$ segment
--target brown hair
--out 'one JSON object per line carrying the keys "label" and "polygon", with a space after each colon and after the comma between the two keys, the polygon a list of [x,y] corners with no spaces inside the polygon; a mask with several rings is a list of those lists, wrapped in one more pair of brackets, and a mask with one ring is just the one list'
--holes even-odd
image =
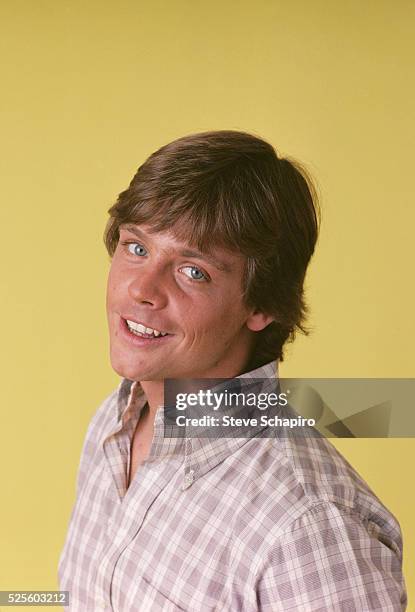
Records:
{"label": "brown hair", "polygon": [[105,229],[104,242],[111,257],[118,243],[120,225],[127,223],[148,223],[155,232],[171,229],[179,239],[184,239],[204,251],[210,251],[215,244],[246,255],[244,282],[244,296],[246,304],[275,317],[275,321],[256,334],[256,342],[249,367],[254,368],[274,359],[283,359],[283,344],[294,339],[296,330],[309,334],[304,322],[308,309],[304,300],[304,280],[307,266],[314,251],[318,233],[319,215],[316,192],[310,177],[297,161],[278,157],[272,146],[260,138],[247,133],[235,131],[212,131],[183,137],[164,146],[150,156],[139,168],[128,188],[119,195],[117,201],[109,210],[110,218]]}

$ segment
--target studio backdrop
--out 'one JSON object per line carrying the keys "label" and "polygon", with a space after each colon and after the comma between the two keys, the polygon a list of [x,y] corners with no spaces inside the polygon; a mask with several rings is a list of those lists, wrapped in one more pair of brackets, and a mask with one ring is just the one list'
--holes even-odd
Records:
{"label": "studio backdrop", "polygon": [[[57,565],[75,495],[75,481],[85,429],[100,403],[121,381],[110,368],[105,310],[105,290],[109,261],[102,239],[108,209],[149,153],[177,137],[206,130],[231,129],[248,131],[269,141],[279,154],[300,160],[317,183],[322,213],[321,235],[306,280],[311,335],[298,337],[288,348],[279,372],[286,377],[355,378],[415,378],[413,351],[415,338],[413,145],[414,141],[413,30],[415,10],[411,2],[271,1],[174,2],[49,0],[34,1],[1,2],[1,204],[2,216],[1,295],[2,327],[1,452],[2,480],[0,539],[0,589],[57,589]],[[415,551],[413,466],[415,458],[415,439],[401,435],[397,437],[332,438],[334,443],[399,520],[404,536],[404,570],[408,589],[410,610],[414,610]]]}

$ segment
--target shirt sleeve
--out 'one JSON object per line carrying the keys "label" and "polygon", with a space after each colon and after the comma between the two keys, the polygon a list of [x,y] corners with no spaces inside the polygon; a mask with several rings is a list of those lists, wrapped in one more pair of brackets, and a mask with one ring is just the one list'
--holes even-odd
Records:
{"label": "shirt sleeve", "polygon": [[394,612],[406,610],[407,600],[402,568],[402,539],[396,536],[396,527],[389,531],[387,525],[380,526],[369,520],[364,520],[354,512],[330,502],[324,502],[309,509],[296,520],[271,548],[257,585],[257,595],[258,609],[262,612],[371,612],[375,611]]}

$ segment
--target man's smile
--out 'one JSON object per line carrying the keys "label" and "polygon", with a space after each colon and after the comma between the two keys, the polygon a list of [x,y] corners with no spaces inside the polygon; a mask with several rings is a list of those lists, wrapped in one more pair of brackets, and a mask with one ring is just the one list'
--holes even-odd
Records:
{"label": "man's smile", "polygon": [[159,343],[167,340],[167,338],[173,336],[170,333],[151,327],[145,323],[136,321],[130,318],[125,318],[120,315],[120,326],[123,337],[127,338],[128,340],[140,345],[151,343]]}
{"label": "man's smile", "polygon": [[126,319],[127,327],[128,325],[129,330],[138,335],[145,336],[155,336],[153,337],[163,336],[167,335],[167,332],[158,330],[132,320]]}

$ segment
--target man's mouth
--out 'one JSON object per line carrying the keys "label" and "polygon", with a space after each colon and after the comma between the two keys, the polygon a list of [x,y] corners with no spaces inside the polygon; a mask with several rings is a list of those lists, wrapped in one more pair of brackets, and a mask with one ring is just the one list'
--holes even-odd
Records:
{"label": "man's mouth", "polygon": [[149,338],[147,339],[162,337],[168,335],[168,332],[163,331],[152,328],[136,322],[131,320],[125,319],[126,326],[130,332],[137,336],[144,338]]}

